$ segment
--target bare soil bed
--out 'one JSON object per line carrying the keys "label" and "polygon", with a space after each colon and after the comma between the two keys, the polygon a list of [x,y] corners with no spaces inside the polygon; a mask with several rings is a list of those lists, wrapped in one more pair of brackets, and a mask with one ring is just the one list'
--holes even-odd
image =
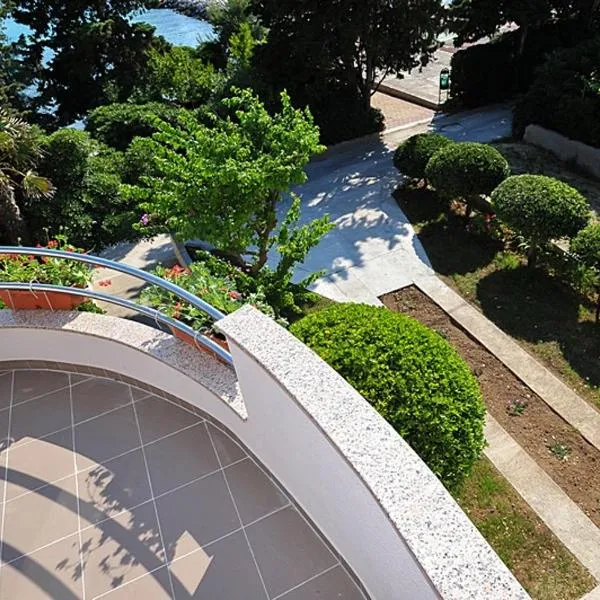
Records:
{"label": "bare soil bed", "polygon": [[600,525],[600,452],[589,443],[485,348],[471,337],[459,326],[437,305],[416,287],[409,287],[386,295],[380,299],[388,308],[411,316],[433,329],[450,342],[469,365],[479,381],[487,408],[494,417],[599,527]]}

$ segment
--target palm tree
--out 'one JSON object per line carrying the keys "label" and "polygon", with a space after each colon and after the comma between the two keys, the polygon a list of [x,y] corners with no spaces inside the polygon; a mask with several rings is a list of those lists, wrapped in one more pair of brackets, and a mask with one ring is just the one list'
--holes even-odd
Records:
{"label": "palm tree", "polygon": [[6,110],[0,108],[0,229],[2,233],[2,237],[12,244],[29,241],[29,232],[18,202],[19,198],[26,200],[33,200],[52,196],[54,190],[50,181],[34,172],[35,166],[42,156],[42,150],[38,139],[32,127],[20,118],[11,114]]}

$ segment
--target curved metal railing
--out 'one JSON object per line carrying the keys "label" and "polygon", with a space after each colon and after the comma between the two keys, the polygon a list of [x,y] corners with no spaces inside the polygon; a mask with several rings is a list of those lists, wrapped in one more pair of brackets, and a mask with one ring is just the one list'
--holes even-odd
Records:
{"label": "curved metal railing", "polygon": [[[211,351],[228,364],[234,364],[230,353],[213,340],[183,323],[166,315],[155,309],[138,304],[126,299],[88,289],[32,282],[8,282],[0,281],[0,290],[15,291],[21,291],[58,292],[70,295],[86,297],[129,309],[175,329],[193,338],[196,343]],[[162,288],[207,314],[216,322],[226,316],[211,305],[181,287],[150,273],[125,264],[94,256],[44,248],[0,246],[0,254],[17,255],[27,255],[65,259],[102,267],[131,276]]]}

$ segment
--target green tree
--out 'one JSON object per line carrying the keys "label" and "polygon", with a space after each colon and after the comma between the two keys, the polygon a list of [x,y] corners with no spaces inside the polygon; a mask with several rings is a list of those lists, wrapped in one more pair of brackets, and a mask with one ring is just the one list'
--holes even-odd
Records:
{"label": "green tree", "polygon": [[[154,6],[154,0],[123,0],[116,2],[105,0],[74,0],[50,2],[43,0],[22,0],[11,11],[16,21],[30,28],[33,33],[22,37],[19,45],[22,61],[22,73],[32,77],[39,93],[32,99],[36,108],[55,105],[54,118],[57,124],[68,124],[81,117],[91,108],[111,101],[123,101],[129,96],[144,70],[148,50],[155,43],[154,30],[150,25],[131,23],[128,18],[131,12]],[[52,54],[50,60],[44,62],[44,52],[49,50]]]}
{"label": "green tree", "polygon": [[140,219],[136,204],[124,198],[121,191],[122,173],[124,169],[124,159],[122,154],[92,139],[87,132],[66,128],[53,133],[42,140],[43,156],[39,164],[39,173],[52,180],[55,190],[53,197],[34,202],[23,202],[23,210],[30,228],[33,242],[42,242],[63,233],[73,244],[91,250],[99,250],[114,243],[139,237],[132,225]]}
{"label": "green tree", "polygon": [[52,196],[53,190],[51,182],[37,173],[36,168],[42,157],[42,149],[40,143],[40,134],[23,120],[10,114],[5,109],[0,109],[0,226],[3,239],[12,244],[21,242],[28,243],[30,239],[29,229],[20,206],[24,200],[35,202]]}
{"label": "green tree", "polygon": [[163,49],[152,49],[149,53],[148,62],[133,95],[133,100],[138,103],[161,102],[189,109],[198,108],[209,100],[215,88],[219,83],[220,78],[214,67],[200,59],[196,50],[186,47],[171,47]]}
{"label": "green tree", "polygon": [[259,83],[276,90],[286,88],[297,104],[308,104],[328,143],[379,129],[381,121],[371,107],[371,98],[382,79],[389,73],[412,69],[426,62],[437,47],[437,36],[441,30],[441,4],[439,0],[336,0],[329,2],[314,0],[253,0],[253,9],[268,29],[266,43],[256,49],[254,65]]}
{"label": "green tree", "polygon": [[570,249],[585,265],[593,270],[597,295],[595,315],[596,324],[600,322],[600,223],[591,223],[577,234],[571,242]]}
{"label": "green tree", "polygon": [[141,184],[127,188],[148,216],[150,232],[168,230],[184,240],[201,239],[215,246],[238,264],[242,265],[255,276],[266,266],[269,251],[277,244],[290,254],[298,258],[298,247],[314,242],[313,233],[319,238],[328,228],[325,218],[303,230],[307,235],[294,234],[291,230],[294,220],[294,212],[285,224],[283,238],[276,233],[278,222],[277,207],[290,186],[303,183],[306,179],[304,168],[311,157],[323,149],[319,144],[319,133],[308,111],[294,109],[287,94],[281,96],[282,110],[274,115],[269,114],[262,103],[248,90],[238,91],[235,96],[223,101],[224,108],[232,115],[226,118],[212,117],[212,124],[206,126],[184,110],[175,125],[157,121],[158,132],[151,138],[139,138],[132,143],[131,153],[151,158],[147,173],[141,177]]}
{"label": "green tree", "polygon": [[510,177],[501,183],[493,192],[491,196],[493,206],[499,218],[518,234],[524,238],[528,245],[528,266],[535,267],[539,250],[553,240],[574,236],[587,224],[590,218],[589,202],[578,191],[565,183],[547,176],[535,175],[519,175]]}

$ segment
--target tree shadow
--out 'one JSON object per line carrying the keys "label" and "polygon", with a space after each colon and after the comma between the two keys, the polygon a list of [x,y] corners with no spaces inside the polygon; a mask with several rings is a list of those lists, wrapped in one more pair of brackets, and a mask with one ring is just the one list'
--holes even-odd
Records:
{"label": "tree shadow", "polygon": [[[478,282],[476,292],[479,303],[485,315],[507,333],[518,339],[541,346],[542,353],[544,343],[556,346],[564,359],[575,372],[593,386],[600,386],[600,327],[595,325],[584,301],[576,292],[541,270],[532,270],[523,266],[515,269],[494,271]],[[555,352],[549,351],[548,361],[552,361],[551,355]]]}
{"label": "tree shadow", "polygon": [[449,215],[426,225],[421,229],[418,235],[434,269],[438,273],[444,275],[464,275],[488,266],[503,248],[503,243],[486,238],[477,236],[467,231],[463,219],[454,215]]}

